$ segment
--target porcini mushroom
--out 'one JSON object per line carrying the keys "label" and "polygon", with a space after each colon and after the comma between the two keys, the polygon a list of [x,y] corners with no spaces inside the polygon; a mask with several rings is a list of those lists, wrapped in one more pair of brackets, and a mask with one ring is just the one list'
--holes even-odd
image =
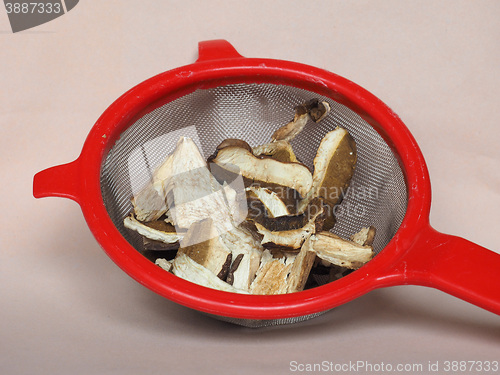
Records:
{"label": "porcini mushroom", "polygon": [[292,264],[287,262],[287,258],[273,258],[272,254],[267,249],[263,254],[260,266],[256,274],[256,276],[249,289],[251,294],[262,294],[269,295],[286,293],[288,286],[287,280]]}
{"label": "porcini mushroom", "polygon": [[[251,186],[246,188],[247,194],[249,198],[249,212],[253,213],[256,216],[263,216],[273,218],[291,214],[286,205],[276,192],[274,192],[270,189],[258,186]],[[256,202],[262,204],[260,205],[254,204],[254,199],[259,200]]]}
{"label": "porcini mushroom", "polygon": [[228,261],[228,256],[230,262],[232,253],[221,240],[219,234],[214,226],[213,220],[208,218],[201,221],[193,223],[180,243],[180,247],[176,256],[180,256],[181,254],[185,254],[196,262],[203,266],[213,273],[221,278],[227,275]]}
{"label": "porcini mushroom", "polygon": [[330,232],[322,231],[324,232],[317,233],[312,239],[312,248],[318,257],[332,264],[352,269],[357,269],[373,258],[374,253],[372,246],[364,246],[348,240],[346,240]]}
{"label": "porcini mushroom", "polygon": [[177,276],[197,284],[207,287],[224,291],[236,293],[248,293],[245,291],[234,287],[223,281],[206,268],[195,261],[185,254],[181,254],[172,262],[172,273]]}
{"label": "porcini mushroom", "polygon": [[326,134],[322,140],[318,149],[314,162],[313,182],[312,187],[308,193],[299,204],[298,211],[301,212],[308,206],[311,200],[317,197],[321,197],[328,206],[327,215],[325,220],[324,229],[327,230],[331,229],[335,223],[334,211],[335,205],[339,204],[349,185],[351,179],[353,175],[357,159],[355,142],[348,132],[344,128],[337,127],[336,129]]}
{"label": "porcini mushroom", "polygon": [[291,145],[288,141],[284,140],[279,140],[260,145],[252,148],[252,151],[255,156],[264,157],[269,157],[282,162],[299,162],[293,150]]}
{"label": "porcini mushroom", "polygon": [[256,231],[264,236],[261,242],[264,246],[275,247],[286,247],[292,249],[299,249],[302,245],[306,238],[315,233],[322,224],[324,210],[323,206],[314,204],[314,209],[299,215],[291,215],[278,217],[273,219],[265,218],[259,222],[255,222]]}
{"label": "porcini mushroom", "polygon": [[177,244],[178,246],[179,241],[183,238],[184,234],[178,233],[173,225],[165,223],[163,220],[154,221],[145,223],[139,222],[132,214],[124,219],[124,226],[129,229],[133,230],[137,232],[143,236],[151,240],[158,241],[168,244]]}
{"label": "porcini mushroom", "polygon": [[252,152],[245,148],[236,146],[229,146],[219,150],[208,160],[217,164],[221,167],[237,174],[241,174],[244,178],[257,183],[261,182],[265,184],[275,184],[297,190],[300,195],[304,197],[312,187],[312,174],[306,166],[300,163],[282,162],[269,158],[260,158],[255,156]]}
{"label": "porcini mushroom", "polygon": [[330,108],[329,104],[326,102],[321,102],[317,99],[312,99],[303,104],[296,107],[295,112],[294,119],[274,132],[272,136],[272,141],[278,141],[283,140],[289,142],[297,136],[304,128],[309,118],[313,119],[313,121],[318,122],[328,115]]}
{"label": "porcini mushroom", "polygon": [[354,234],[350,237],[350,240],[360,245],[367,246],[372,246],[376,233],[376,229],[373,225],[369,227],[365,227],[363,228],[358,232]]}

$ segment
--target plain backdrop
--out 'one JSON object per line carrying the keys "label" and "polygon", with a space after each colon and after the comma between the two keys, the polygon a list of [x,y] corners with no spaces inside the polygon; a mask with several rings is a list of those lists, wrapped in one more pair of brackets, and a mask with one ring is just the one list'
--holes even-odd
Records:
{"label": "plain backdrop", "polygon": [[408,286],[377,290],[308,322],[286,326],[254,330],[220,322],[164,299],[135,282],[110,261],[91,234],[76,203],[62,199],[35,200],[32,196],[32,175],[45,168],[76,159],[86,136],[101,113],[125,91],[155,74],[195,61],[198,41],[223,38],[229,40],[243,55],[296,61],[327,69],[358,83],[388,104],[403,120],[417,140],[428,163],[433,189],[432,224],[437,230],[461,236],[498,252],[500,247],[497,239],[500,219],[500,126],[497,103],[500,96],[500,1],[162,1],[94,0],[80,2],[70,13],[38,27],[13,35],[4,8],[0,7],[0,307],[0,374],[15,374],[283,374],[295,372],[292,364],[362,361],[373,364],[423,364],[424,372],[409,371],[400,373],[428,373],[428,363],[439,363],[439,373],[444,374],[445,361],[500,361],[500,317],[433,289]]}

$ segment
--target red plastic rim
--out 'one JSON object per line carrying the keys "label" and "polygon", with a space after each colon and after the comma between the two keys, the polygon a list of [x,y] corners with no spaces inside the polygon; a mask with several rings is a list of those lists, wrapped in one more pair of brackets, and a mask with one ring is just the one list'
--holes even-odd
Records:
{"label": "red plastic rim", "polygon": [[[244,58],[230,50],[218,53],[207,53],[195,63],[160,74],[136,86],[120,97],[102,114],[89,134],[79,158],[80,174],[78,178],[81,188],[77,199],[92,232],[110,258],[134,279],[160,295],[190,308],[222,316],[247,319],[277,319],[307,315],[327,310],[357,297],[377,287],[396,284],[396,276],[391,273],[392,265],[405,253],[420,230],[427,225],[430,206],[430,182],[424,159],[414,139],[404,124],[384,103],[364,89],[344,78],[321,69],[288,61],[254,58]],[[406,215],[397,233],[385,249],[366,265],[357,271],[335,282],[301,292],[286,295],[264,296],[234,294],[206,288],[189,282],[166,272],[144,257],[123,238],[108,216],[101,193],[100,180],[101,165],[108,152],[124,130],[144,114],[167,102],[200,88],[208,88],[235,83],[269,83],[287,85],[305,89],[328,97],[354,110],[380,133],[395,153],[404,172],[408,188],[408,205]]]}

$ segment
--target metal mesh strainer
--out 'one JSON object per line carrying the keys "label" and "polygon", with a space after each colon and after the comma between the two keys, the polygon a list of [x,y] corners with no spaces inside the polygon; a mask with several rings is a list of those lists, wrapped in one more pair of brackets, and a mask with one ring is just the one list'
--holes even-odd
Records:
{"label": "metal mesh strainer", "polygon": [[[76,161],[41,172],[35,177],[34,196],[62,196],[76,200],[81,206],[90,228],[109,256],[130,275],[157,293],[180,303],[231,322],[253,327],[294,322],[312,317],[377,287],[412,283],[436,287],[494,311],[500,311],[500,303],[491,283],[498,288],[498,276],[495,271],[500,265],[497,255],[465,240],[436,232],[429,226],[430,186],[424,160],[411,134],[393,112],[376,98],[358,86],[334,74],[300,64],[275,60],[242,58],[225,40],[200,43],[200,58],[196,63],[161,74],[137,86],[118,99],[100,118],[89,135],[80,156]],[[316,97],[329,102],[332,112],[319,124],[310,123],[292,143],[298,158],[310,167],[322,137],[337,126],[345,127],[357,142],[358,162],[353,180],[340,208],[333,231],[346,238],[364,226],[373,225],[378,229],[375,247],[377,256],[361,269],[335,282],[298,293],[274,296],[237,295],[205,288],[178,278],[160,269],[142,254],[142,240],[123,227],[123,219],[131,210],[130,196],[149,180],[151,171],[173,150],[180,135],[193,137],[207,158],[224,138],[242,138],[253,146],[268,142],[273,132],[292,118],[294,106]],[[493,265],[487,279],[465,280],[459,275],[480,261],[483,271],[485,263]],[[439,267],[439,259],[448,259],[451,250],[464,258]]]}
{"label": "metal mesh strainer", "polygon": [[[192,133],[197,137],[206,157],[213,153],[219,143],[226,138],[246,139],[252,147],[268,142],[276,128],[288,122],[293,116],[293,107],[319,95],[315,93],[288,86],[267,84],[235,84],[204,90],[198,90],[164,105],[136,121],[121,136],[107,155],[101,171],[101,190],[108,213],[118,230],[132,245],[141,250],[142,242],[140,236],[124,228],[123,220],[132,210],[130,198],[133,194],[133,186],[143,186],[149,181],[150,175],[144,171],[153,171],[175,147],[179,134],[185,135]],[[364,226],[374,225],[377,229],[377,237],[374,245],[376,252],[382,250],[396,233],[406,211],[407,191],[403,173],[394,155],[382,138],[371,126],[352,110],[323,96],[321,100],[329,101],[332,111],[324,121],[306,127],[292,145],[298,158],[311,168],[319,144],[324,135],[338,126],[346,128],[356,141],[358,153],[357,169],[347,194],[337,214],[338,221],[333,232],[347,239]]]}

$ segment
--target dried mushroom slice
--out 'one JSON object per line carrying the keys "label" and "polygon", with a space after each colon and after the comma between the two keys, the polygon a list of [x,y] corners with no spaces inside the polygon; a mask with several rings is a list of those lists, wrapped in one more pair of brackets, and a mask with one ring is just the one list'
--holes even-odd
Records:
{"label": "dried mushroom slice", "polygon": [[134,196],[131,200],[133,206],[133,210],[135,215],[138,220],[142,222],[146,222],[156,220],[162,216],[167,210],[164,198],[154,187],[152,183],[143,188],[136,196]]}
{"label": "dried mushroom slice", "polygon": [[175,227],[160,220],[151,222],[143,223],[139,221],[132,215],[124,218],[124,226],[129,229],[133,230],[137,232],[143,236],[151,240],[158,241],[168,244],[178,245],[179,241],[183,238],[184,234],[176,231]]}
{"label": "dried mushroom slice", "polygon": [[161,241],[149,239],[148,238],[143,236],[143,243],[144,255],[147,255],[147,252],[153,251],[151,252],[172,251],[176,250],[179,248],[180,244],[179,242],[170,243],[166,243]]}
{"label": "dried mushroom slice", "polygon": [[247,292],[230,285],[223,281],[206,268],[193,260],[185,254],[181,254],[172,262],[172,273],[177,276],[192,282],[206,287],[234,293],[247,293]]}
{"label": "dried mushroom slice", "polygon": [[[267,188],[256,186],[251,186],[246,188],[247,194],[250,200],[249,208],[250,206],[250,211],[256,211],[254,216],[264,216],[273,218],[290,214],[290,213],[286,205],[277,193]],[[255,204],[252,207],[253,199],[257,199],[262,205],[262,206]]]}
{"label": "dried mushroom slice", "polygon": [[300,105],[295,108],[295,113],[294,118],[292,121],[276,130],[271,137],[272,141],[277,141],[281,140],[290,141],[297,135],[301,132],[307,123],[309,118],[308,110],[305,105]]}
{"label": "dried mushroom slice", "polygon": [[261,265],[253,282],[250,288],[250,292],[254,294],[280,294],[297,292],[303,290],[316,257],[315,253],[311,247],[310,236],[303,244],[299,253],[294,253],[290,252],[285,249],[269,249],[264,251],[262,258]]}
{"label": "dried mushroom slice", "polygon": [[216,229],[221,233],[231,229],[233,225],[232,214],[227,204],[223,188],[212,175],[208,168],[204,159],[195,143],[189,138],[181,137],[177,144],[176,148],[167,161],[158,171],[156,178],[158,181],[155,186],[157,190],[162,191],[168,204],[168,212],[169,220],[178,228],[187,229],[196,222],[208,218],[212,218]]}
{"label": "dried mushroom slice", "polygon": [[[234,221],[240,223],[241,221],[241,214],[246,213],[243,207],[243,198],[241,193],[245,193],[241,187],[241,178],[244,179],[242,183],[247,190],[257,189],[261,188],[271,192],[285,204],[290,214],[295,213],[299,202],[302,198],[300,194],[293,188],[275,183],[246,177],[245,175],[242,175],[238,167],[228,168],[223,164],[220,165],[212,161],[216,158],[218,151],[216,151],[208,160],[211,173],[216,178],[219,183],[224,185],[233,184],[236,180],[238,200],[237,204],[232,204],[229,200],[228,191],[226,194],[230,208],[239,207],[239,220],[234,219],[234,214],[233,217]],[[235,140],[226,140],[222,142],[223,147],[219,145],[218,149],[229,147],[233,147]],[[253,202],[248,202],[248,207],[252,203],[256,204],[257,211],[261,208],[261,204],[251,197],[247,197]],[[248,145],[243,140],[243,145]]]}
{"label": "dried mushroom slice", "polygon": [[170,261],[163,258],[157,258],[155,262],[155,264],[159,266],[163,269],[169,272],[172,270],[173,262],[174,261]]}
{"label": "dried mushroom slice", "polygon": [[287,292],[288,286],[287,279],[293,264],[289,262],[288,263],[286,258],[273,258],[272,254],[267,249],[262,256],[261,264],[258,270],[255,278],[250,287],[250,293],[255,294],[273,295],[274,294],[283,294]]}
{"label": "dried mushroom slice", "polygon": [[363,246],[351,241],[343,239],[330,232],[325,231],[316,234],[312,239],[312,247],[318,257],[332,264],[352,269],[358,269],[372,258],[374,254],[372,246]]}
{"label": "dried mushroom slice", "polygon": [[182,254],[186,255],[215,274],[222,277],[226,275],[228,266],[227,262],[228,258],[231,259],[231,252],[220,239],[219,235],[213,223],[212,219],[208,218],[196,223],[191,226],[182,240],[176,258]]}
{"label": "dried mushroom slice", "polygon": [[228,147],[239,147],[244,148],[251,152],[253,152],[251,147],[250,146],[246,141],[239,139],[232,138],[228,138],[224,140],[217,146],[216,150],[219,150]]}
{"label": "dried mushroom slice", "polygon": [[[376,232],[376,228],[372,226],[363,228],[358,232],[354,234],[350,237],[350,241],[362,246],[372,246]],[[325,260],[321,260],[321,264],[329,267],[329,281],[334,281],[343,277],[353,271],[353,269],[347,268],[342,266],[336,265],[330,263]]]}
{"label": "dried mushroom slice", "polygon": [[283,140],[280,140],[254,147],[252,150],[255,156],[264,157],[269,157],[282,162],[299,162],[292,148],[291,144],[287,141]]}
{"label": "dried mushroom slice", "polygon": [[229,146],[218,150],[209,160],[228,170],[233,173],[241,175],[252,182],[259,184],[275,184],[296,190],[302,197],[306,195],[311,188],[313,182],[312,175],[308,168],[304,165],[299,163],[285,163],[269,158],[261,158],[257,157],[250,151],[245,148],[233,146]]}
{"label": "dried mushroom slice", "polygon": [[322,205],[315,205],[314,210],[300,215],[288,216],[284,216],[259,222],[255,222],[255,226],[257,230],[263,237],[261,243],[267,247],[285,247],[293,249],[300,249],[305,240],[311,235],[315,233],[322,225],[323,216],[324,210]]}
{"label": "dried mushroom slice", "polygon": [[285,186],[271,183],[267,183],[260,181],[252,181],[246,180],[246,187],[254,187],[259,188],[266,189],[274,193],[284,204],[290,215],[293,215],[297,213],[297,209],[299,204],[302,200],[302,198],[298,191],[292,188]]}
{"label": "dried mushroom slice", "polygon": [[323,225],[325,207],[320,198],[315,198],[310,204],[304,213],[291,215],[283,215],[275,217],[272,217],[268,215],[259,215],[252,218],[253,221],[264,227],[268,230],[274,232],[288,231],[300,229],[307,225],[310,221],[314,221],[315,225],[315,232],[321,230]]}
{"label": "dried mushroom slice", "polygon": [[312,248],[311,239],[310,235],[303,244],[300,251],[296,256],[293,263],[288,279],[288,285],[287,292],[289,293],[301,291],[303,290],[305,286],[311,270],[316,258],[316,254]]}
{"label": "dried mushroom slice", "polygon": [[256,272],[259,267],[263,249],[262,245],[260,243],[250,231],[243,227],[239,226],[225,233],[221,234],[220,239],[232,253],[232,262],[230,270],[231,270],[232,285],[237,288],[243,290],[248,291],[250,285],[254,279]]}
{"label": "dried mushroom slice", "polygon": [[164,183],[172,177],[189,171],[198,169],[206,166],[204,159],[199,155],[199,151],[194,143],[190,138],[180,137],[176,147],[173,153],[168,155],[159,167],[153,172],[151,182],[142,189],[137,195],[132,198],[132,202],[135,214],[138,219],[142,221],[147,221],[156,220],[168,210],[165,200],[166,194]]}
{"label": "dried mushroom slice", "polygon": [[312,99],[303,104],[296,107],[294,118],[292,121],[278,129],[272,136],[272,141],[278,141],[283,140],[289,142],[297,136],[304,128],[309,118],[313,119],[313,121],[318,122],[328,115],[330,108],[329,104],[326,102],[321,102],[317,99]]}
{"label": "dried mushroom slice", "polygon": [[214,217],[216,227],[222,231],[227,230],[232,227],[231,216],[229,209],[225,203],[224,192],[208,169],[205,161],[193,140],[186,137],[180,137],[175,149],[153,173],[151,182],[136,195],[132,199],[135,214],[140,221],[151,221],[157,219],[164,214],[168,213],[167,221],[173,224],[178,228],[188,229],[194,222],[207,217]]}
{"label": "dried mushroom slice", "polygon": [[354,173],[357,158],[356,151],[356,146],[354,140],[346,130],[338,127],[333,131],[327,133],[320,143],[314,162],[313,184],[311,189],[303,200],[299,203],[299,213],[309,205],[310,201],[316,197],[321,197],[329,208],[326,216],[324,229],[327,230],[331,229],[335,223],[334,209],[336,205],[340,203],[349,185],[351,179]]}
{"label": "dried mushroom slice", "polygon": [[371,227],[366,227],[361,229],[358,233],[353,234],[350,238],[350,240],[360,245],[367,246],[372,246],[376,233],[376,228],[373,226],[369,226]]}
{"label": "dried mushroom slice", "polygon": [[319,100],[317,99],[313,99],[305,103],[306,107],[308,108],[308,112],[310,117],[313,121],[317,123],[324,119],[330,112],[331,109],[329,104],[325,101],[319,102]]}
{"label": "dried mushroom slice", "polygon": [[232,221],[235,226],[243,222],[246,218],[248,213],[247,198],[246,193],[244,187],[244,182],[243,180],[234,182],[234,186],[224,181],[222,185],[222,190],[225,197],[227,206],[228,206]]}

